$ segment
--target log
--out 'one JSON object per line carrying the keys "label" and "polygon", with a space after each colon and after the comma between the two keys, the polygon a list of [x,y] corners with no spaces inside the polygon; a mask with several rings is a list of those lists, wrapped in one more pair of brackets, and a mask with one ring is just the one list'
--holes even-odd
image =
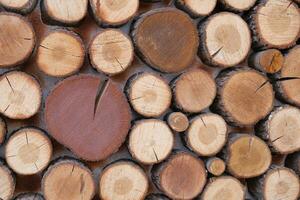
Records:
{"label": "log", "polygon": [[212,104],[214,99],[216,95],[216,84],[212,76],[205,71],[200,69],[193,69],[184,73],[177,78],[172,84],[173,93],[175,105],[178,109],[182,110],[189,113],[197,113],[207,108]]}
{"label": "log", "polygon": [[263,0],[254,8],[252,13],[249,18],[249,22],[251,29],[253,33],[253,40],[255,48],[256,47],[273,48],[284,49],[289,48],[295,44],[299,37],[300,31],[300,13],[297,5],[289,0],[283,0],[278,2],[277,0]]}
{"label": "log", "polygon": [[226,200],[244,200],[246,195],[245,187],[243,186],[239,180],[233,177],[229,176],[223,176],[216,178],[212,178],[208,184],[206,186],[200,198],[202,200],[215,200],[219,199]]}
{"label": "log", "polygon": [[13,0],[15,1],[7,0],[0,0],[0,5],[5,9],[8,11],[10,11],[18,13],[25,15],[33,11],[37,3],[37,0]]}
{"label": "log", "polygon": [[252,67],[262,72],[272,74],[276,73],[280,71],[282,67],[284,62],[284,58],[282,54],[279,50],[275,49],[267,49],[269,50],[265,50],[254,53],[250,56],[248,64]]}
{"label": "log", "polygon": [[154,193],[147,195],[148,196],[144,199],[147,200],[170,200],[168,197],[162,194],[152,194]]}
{"label": "log", "polygon": [[18,195],[13,199],[15,200],[44,200],[44,197],[39,193],[33,193],[29,192],[31,193],[22,193]]}
{"label": "log", "polygon": [[28,127],[26,128],[22,128],[13,133],[10,137],[5,147],[5,155],[6,161],[11,169],[15,172],[22,175],[31,175],[36,174],[40,172],[46,168],[49,163],[51,159],[52,153],[52,145],[50,140],[43,130],[35,128]]}
{"label": "log", "polygon": [[75,32],[69,31],[63,29],[59,29],[50,33],[42,39],[37,51],[37,58],[36,63],[40,70],[49,76],[60,77],[68,76],[75,73],[80,69],[84,62],[85,50],[83,42],[79,36]]}
{"label": "log", "polygon": [[231,133],[227,145],[227,146],[224,150],[224,159],[226,163],[227,169],[229,173],[238,178],[250,178],[258,176],[266,172],[270,165],[272,160],[271,153],[267,145],[261,139],[256,136],[247,134],[237,134]]}
{"label": "log", "polygon": [[3,144],[3,143],[5,140],[7,132],[7,127],[6,123],[3,118],[0,117],[0,145]]}
{"label": "log", "polygon": [[52,0],[43,0],[41,4],[41,8],[42,18],[46,23],[53,25],[72,26],[76,26],[80,24],[80,22],[84,19],[87,14],[88,6],[88,0],[74,0],[70,1]]}
{"label": "log", "polygon": [[281,199],[290,200],[294,200],[298,199],[300,190],[299,177],[295,173],[295,172],[288,168],[282,167],[272,167],[267,173],[259,177],[252,180],[248,185],[250,191],[257,199],[268,200]]}
{"label": "log", "polygon": [[94,196],[96,187],[93,178],[92,173],[89,168],[79,161],[74,159],[66,158],[60,158],[54,162],[48,168],[43,176],[41,186],[45,199],[50,200],[66,199],[79,200],[91,200]]}
{"label": "log", "polygon": [[13,196],[15,190],[16,182],[15,177],[11,170],[7,167],[1,162],[0,163],[0,187],[0,199],[5,200],[10,200]]}
{"label": "log", "polygon": [[[279,99],[283,101],[299,107],[300,107],[300,98],[299,94],[300,90],[300,67],[299,69],[300,62],[299,58],[300,54],[300,45],[298,45],[293,48],[285,55],[285,59],[281,72],[276,74],[279,81],[278,81],[274,84],[275,86],[276,95]],[[280,82],[280,79],[284,79],[282,80]]]}
{"label": "log", "polygon": [[270,113],[273,107],[274,99],[274,95],[272,86],[267,79],[267,78],[255,70],[247,68],[234,68],[231,70],[224,70],[217,76],[216,80],[218,87],[217,96],[212,107],[213,111],[214,111],[222,115],[229,124],[236,126],[251,126],[255,124],[260,120]]}
{"label": "log", "polygon": [[0,77],[0,92],[1,90],[0,98],[0,113],[9,118],[14,119],[27,119],[31,117],[36,114],[39,110],[41,103],[42,93],[40,85],[36,79],[32,76],[24,72],[18,71],[11,71],[4,74]]}
{"label": "log", "polygon": [[136,121],[129,134],[129,142],[128,147],[131,154],[133,158],[142,163],[148,165],[158,163],[164,160],[171,152],[174,145],[174,137],[172,132],[165,122],[157,119],[151,119],[145,120]]}
{"label": "log", "polygon": [[215,155],[222,149],[226,142],[227,138],[227,131],[228,131],[226,123],[222,117],[215,114],[210,113],[204,114],[199,115],[192,120],[189,128],[185,134],[185,140],[187,147],[199,155],[204,156],[211,156]]}
{"label": "log", "polygon": [[300,109],[288,105],[284,105],[275,109],[263,120],[257,124],[256,129],[256,134],[260,136],[262,139],[266,140],[272,151],[282,154],[289,154],[300,150]]}
{"label": "log", "polygon": [[150,66],[160,71],[170,73],[179,72],[190,66],[196,57],[199,41],[197,30],[192,21],[187,14],[174,8],[160,8],[152,10],[141,15],[133,25],[131,33],[133,42],[136,48],[137,53],[142,60]]}
{"label": "log", "polygon": [[158,117],[162,115],[170,106],[172,97],[172,93],[170,87],[166,81],[161,77],[153,73],[143,72],[145,73],[139,73],[135,74],[131,77],[127,83],[127,87],[126,91],[128,99],[133,109],[139,114],[146,117]]}
{"label": "log", "polygon": [[117,27],[127,23],[129,21],[135,16],[138,10],[139,4],[139,0],[125,0],[127,1],[121,0],[89,0],[91,8],[92,14],[97,24],[101,26],[108,27],[106,26],[113,27]]}
{"label": "log", "polygon": [[250,9],[252,7],[253,7],[257,0],[242,0],[244,1],[236,0],[220,0],[220,1],[224,6],[227,9],[232,10],[230,11],[241,12],[246,11]]}
{"label": "log", "polygon": [[225,68],[234,66],[239,64],[245,60],[250,50],[251,46],[251,36],[250,31],[246,23],[239,15],[228,12],[220,12],[208,18],[205,22],[201,24],[199,28],[200,36],[201,40],[199,48],[199,55],[205,64]]}
{"label": "log", "polygon": [[187,130],[189,126],[189,122],[188,117],[184,114],[180,112],[173,112],[168,115],[167,120],[169,126],[173,131],[178,132],[183,132]]}
{"label": "log", "polygon": [[300,175],[300,152],[295,152],[295,153],[288,155],[287,159],[286,160],[286,166],[294,170],[298,175],[299,177]]}
{"label": "log", "polygon": [[148,189],[149,185],[147,177],[145,173],[142,168],[132,162],[128,161],[118,161],[111,164],[104,169],[100,176],[99,185],[99,194],[101,199],[110,200],[120,199],[129,200],[143,200],[147,194]]}
{"label": "log", "polygon": [[14,13],[0,12],[0,25],[1,29],[0,38],[0,44],[1,48],[0,57],[0,69],[3,68],[16,67],[14,66],[20,65],[27,61],[31,55],[34,49],[35,45],[35,33],[32,26],[29,21],[22,16]]}
{"label": "log", "polygon": [[192,17],[194,18],[203,17],[210,15],[215,8],[217,3],[217,0],[200,0],[202,1],[196,0],[176,0],[175,2],[175,6],[180,9],[186,12]]}
{"label": "log", "polygon": [[89,50],[89,55],[92,66],[97,70],[111,76],[124,72],[131,64],[133,60],[134,56],[134,52],[133,45],[129,37],[122,32],[116,29],[106,29],[95,36],[90,45]]}
{"label": "log", "polygon": [[202,160],[188,153],[184,152],[176,152],[170,156],[167,160],[160,164],[155,165],[152,169],[152,178],[153,182],[157,187],[160,190],[170,198],[173,199],[182,199],[182,200],[195,198],[203,189],[206,182],[206,173],[204,165]]}
{"label": "log", "polygon": [[223,174],[225,170],[226,166],[225,162],[220,158],[216,157],[212,157],[208,159],[207,158],[206,164],[206,168],[208,172],[215,176],[219,176]]}
{"label": "log", "polygon": [[124,142],[130,127],[131,117],[132,119],[130,108],[125,96],[120,89],[118,85],[108,78],[107,82],[98,76],[81,74],[65,79],[55,86],[51,93],[47,97],[45,105],[45,122],[48,130],[57,141],[67,147],[79,157],[85,160],[92,161],[104,160],[119,149],[122,143]]}

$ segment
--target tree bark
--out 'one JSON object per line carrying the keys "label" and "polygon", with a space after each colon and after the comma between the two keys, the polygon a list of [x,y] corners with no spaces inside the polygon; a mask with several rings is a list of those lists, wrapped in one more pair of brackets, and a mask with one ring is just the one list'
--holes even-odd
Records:
{"label": "tree bark", "polygon": [[170,200],[168,197],[162,194],[152,194],[154,193],[147,195],[148,196],[144,199],[147,200]]}
{"label": "tree bark", "polygon": [[145,13],[138,17],[134,24],[133,23],[131,34],[137,53],[142,60],[150,66],[162,72],[173,73],[182,71],[191,65],[196,57],[199,40],[197,30],[189,16],[183,12],[173,8],[158,8]]}
{"label": "tree bark", "polygon": [[89,48],[89,55],[92,66],[98,71],[106,74],[111,76],[119,74],[125,71],[132,63],[134,56],[134,52],[133,45],[129,37],[122,32],[118,30],[114,29],[110,29],[101,32],[94,37]]}
{"label": "tree bark", "polygon": [[182,74],[177,78],[173,81],[172,86],[175,105],[178,109],[188,113],[197,113],[202,111],[207,108],[212,104],[214,99],[216,95],[216,84],[212,76],[205,71],[200,69],[192,69]]}
{"label": "tree bark", "polygon": [[11,119],[27,119],[31,117],[36,114],[39,110],[41,104],[42,98],[42,93],[40,85],[36,79],[32,76],[24,72],[18,71],[11,71],[4,74],[0,77],[0,84],[1,98],[2,100],[0,104],[0,113],[7,117]]}
{"label": "tree bark", "polygon": [[13,196],[15,190],[16,184],[15,176],[14,176],[13,172],[0,161],[0,183],[1,187],[0,194],[0,199],[6,200],[10,200]]}
{"label": "tree bark", "polygon": [[157,119],[150,119],[144,120],[137,121],[130,131],[128,148],[133,158],[144,164],[153,164],[158,163],[164,160],[171,152],[174,145],[174,137],[172,132],[165,122]]}
{"label": "tree bark", "polygon": [[295,152],[295,153],[288,155],[287,159],[286,160],[286,166],[294,170],[298,175],[299,177],[300,175],[300,152]]}
{"label": "tree bark", "polygon": [[142,168],[132,162],[128,161],[117,161],[105,167],[103,171],[100,176],[99,185],[99,190],[100,198],[107,200],[123,199],[138,200],[142,200],[146,197],[149,185],[147,177],[145,173]]}
{"label": "tree bark", "polygon": [[0,0],[0,5],[6,9],[8,11],[10,11],[25,15],[28,14],[33,11],[37,3],[37,0],[25,0],[27,1],[21,0],[13,0],[15,1],[7,0]]}
{"label": "tree bark", "polygon": [[39,193],[23,193],[18,195],[13,199],[16,200],[44,200],[44,197]]}
{"label": "tree bark", "polygon": [[60,29],[52,32],[43,38],[38,48],[37,54],[37,58],[36,62],[39,69],[49,76],[59,77],[63,77],[71,75],[79,71],[84,62],[85,52],[85,48],[82,39],[74,32]]}

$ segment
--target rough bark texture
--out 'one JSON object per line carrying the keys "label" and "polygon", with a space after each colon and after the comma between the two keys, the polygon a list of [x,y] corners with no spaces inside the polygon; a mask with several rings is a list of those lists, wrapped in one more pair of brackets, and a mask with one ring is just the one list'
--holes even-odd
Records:
{"label": "rough bark texture", "polygon": [[0,117],[0,145],[3,144],[3,143],[5,140],[7,132],[7,127],[6,123],[3,118]]}
{"label": "rough bark texture", "polygon": [[23,193],[18,195],[13,199],[16,200],[44,200],[43,194],[42,196],[40,193]]}
{"label": "rough bark texture", "polygon": [[300,175],[300,152],[295,152],[295,153],[288,155],[287,159],[286,160],[286,166],[294,170],[298,175],[299,177]]}

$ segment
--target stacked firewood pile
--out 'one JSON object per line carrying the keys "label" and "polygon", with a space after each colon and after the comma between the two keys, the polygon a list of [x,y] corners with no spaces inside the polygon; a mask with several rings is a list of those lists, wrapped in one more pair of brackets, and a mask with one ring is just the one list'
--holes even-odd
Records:
{"label": "stacked firewood pile", "polygon": [[298,200],[300,195],[299,177],[300,173],[300,15],[299,0],[175,0],[168,1],[150,0],[0,0],[0,200],[89,200],[93,199],[114,200],[188,200],[192,199],[211,200]]}

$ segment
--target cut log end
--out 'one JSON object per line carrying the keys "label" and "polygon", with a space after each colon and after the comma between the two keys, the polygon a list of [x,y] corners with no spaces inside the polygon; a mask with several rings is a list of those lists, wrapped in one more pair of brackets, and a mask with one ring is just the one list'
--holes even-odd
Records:
{"label": "cut log end", "polygon": [[1,29],[0,40],[1,51],[0,52],[0,68],[13,67],[22,64],[29,58],[33,51],[35,44],[35,34],[32,26],[23,16],[11,13],[1,12],[0,17],[0,25]]}
{"label": "cut log end", "polygon": [[199,52],[200,56],[206,64],[225,68],[234,66],[240,63],[245,60],[250,50],[251,46],[251,35],[248,26],[244,20],[239,16],[235,14],[228,12],[222,12],[214,15],[209,18],[200,28],[200,32],[202,40],[200,44],[200,50]]}
{"label": "cut log end", "polygon": [[144,72],[146,73],[141,73],[133,75],[129,81],[129,87],[127,91],[127,95],[132,106],[135,111],[140,114],[147,117],[159,117],[170,107],[172,95],[170,87],[166,81],[160,77],[154,74]]}
{"label": "cut log end", "polygon": [[193,119],[190,126],[188,130],[185,134],[186,134],[185,139],[188,147],[198,154],[202,156],[211,156],[217,154],[222,148],[225,144],[227,139],[227,127],[226,123],[222,117],[218,115],[214,114],[202,114]]}
{"label": "cut log end", "polygon": [[92,10],[93,15],[97,23],[101,25],[108,26],[118,26],[122,25],[126,23],[134,17],[138,10],[139,4],[139,0],[90,0],[90,3]]}
{"label": "cut log end", "polygon": [[6,136],[7,130],[6,122],[0,117],[0,146],[4,141]]}
{"label": "cut log end", "polygon": [[222,0],[219,2],[223,3],[224,6],[230,10],[236,11],[238,12],[242,12],[250,9],[256,2],[256,0],[242,0],[244,1],[236,0]]}
{"label": "cut log end", "polygon": [[12,173],[9,168],[8,168],[0,162],[0,183],[1,187],[0,194],[0,199],[7,200],[8,200],[12,199],[15,189],[16,184],[15,179]]}
{"label": "cut log end", "polygon": [[31,117],[37,113],[40,107],[41,103],[42,94],[40,86],[36,79],[29,75],[23,72],[17,71],[12,71],[2,75],[0,78],[1,104],[0,102],[0,113],[9,118],[14,119],[26,119]]}
{"label": "cut log end", "polygon": [[203,1],[195,0],[176,0],[175,3],[176,7],[185,11],[190,15],[193,17],[203,17],[208,15],[213,11],[216,6],[217,2],[217,0],[201,0]]}
{"label": "cut log end", "polygon": [[199,40],[196,28],[189,16],[183,12],[173,8],[162,8],[160,9],[152,10],[140,16],[140,18],[135,22],[132,34],[133,40],[138,52],[138,55],[147,63],[154,68],[163,72],[179,72],[185,69],[191,65],[195,58],[197,51]]}
{"label": "cut log end", "polygon": [[295,44],[299,36],[300,30],[300,13],[297,5],[289,0],[284,0],[279,2],[276,0],[263,1],[263,2],[257,6],[256,11],[251,18],[254,26],[252,29],[256,37],[254,37],[256,43],[260,46],[265,46],[270,48],[274,47],[275,48],[284,49],[289,47]]}
{"label": "cut log end", "polygon": [[291,169],[283,167],[274,167],[276,168],[271,169],[263,176],[253,180],[249,185],[249,188],[251,192],[256,198],[268,200],[279,199],[293,200],[298,199],[300,193],[300,189],[299,178]]}
{"label": "cut log end", "polygon": [[32,128],[22,128],[13,134],[9,139],[5,148],[5,157],[8,164],[16,173],[24,175],[30,175],[35,174],[41,171],[46,168],[46,167],[50,161],[52,154],[52,145],[50,140],[45,134],[45,133],[38,129]]}
{"label": "cut log end", "polygon": [[187,130],[189,126],[189,121],[186,115],[180,112],[174,112],[170,114],[169,114],[167,118],[168,126],[169,124],[170,128],[176,132],[183,132]]}
{"label": "cut log end", "polygon": [[105,159],[118,150],[121,145],[125,140],[129,130],[132,116],[131,115],[130,107],[124,95],[117,84],[110,80],[105,81],[98,76],[90,75],[78,75],[65,79],[58,84],[47,97],[45,105],[45,122],[50,133],[56,140],[70,149],[78,156],[84,160],[93,161],[97,161]]}
{"label": "cut log end", "polygon": [[31,12],[34,8],[36,6],[37,0],[13,0],[15,1],[7,0],[0,0],[0,5],[4,7],[6,10],[16,12],[22,14],[27,14]]}
{"label": "cut log end", "polygon": [[214,99],[216,95],[216,85],[214,79],[205,71],[200,69],[191,70],[186,72],[180,76],[175,81],[173,85],[173,90],[175,101],[176,107],[186,112],[192,113],[196,113],[201,111],[208,107],[212,104]]}
{"label": "cut log end", "polygon": [[238,68],[229,72],[220,73],[217,78],[217,82],[219,86],[217,98],[214,105],[217,112],[224,116],[225,119],[230,123],[237,126],[249,126],[253,125],[266,116],[273,109],[274,95],[272,85],[268,81],[266,77],[254,70],[251,70],[247,68],[243,68],[239,69]]}
{"label": "cut log end", "polygon": [[255,136],[246,134],[235,134],[230,137],[229,142],[227,148],[225,160],[226,160],[226,165],[229,172],[236,177],[241,178],[250,178],[258,176],[264,173],[269,167],[271,163],[272,158],[271,153],[268,147],[262,140]]}
{"label": "cut log end", "polygon": [[49,200],[66,199],[78,200],[87,199],[93,199],[95,192],[95,184],[92,176],[92,172],[80,162],[72,159],[62,159],[57,161],[48,168],[43,177],[42,182],[42,189],[45,199]]}
{"label": "cut log end", "polygon": [[226,200],[241,200],[245,199],[246,194],[244,186],[241,184],[239,180],[233,177],[229,176],[223,176],[211,180],[211,182],[206,185],[205,189],[202,194],[201,199],[202,200],[215,200],[219,199]]}
{"label": "cut log end", "polygon": [[206,173],[203,161],[187,153],[182,152],[178,152],[173,155],[165,162],[155,167],[153,173],[153,181],[158,187],[161,190],[169,197],[172,199],[182,199],[182,200],[195,198],[203,189],[206,182]]}
{"label": "cut log end", "polygon": [[279,50],[275,49],[270,49],[255,53],[249,58],[249,65],[261,71],[266,73],[273,74],[280,71],[282,67],[284,62],[284,58],[282,54]]}
{"label": "cut log end", "polygon": [[119,161],[112,164],[105,168],[100,177],[99,185],[100,197],[102,199],[110,200],[121,199],[139,200],[143,200],[147,194],[148,188],[148,181],[146,175],[142,169],[138,166],[132,162],[126,161]]}
{"label": "cut log end", "polygon": [[126,70],[131,64],[133,60],[134,56],[133,46],[131,41],[125,34],[118,30],[114,29],[110,29],[99,33],[93,40],[89,48],[89,54],[91,62],[94,68],[103,73],[110,75],[115,75],[120,73]]}
{"label": "cut log end", "polygon": [[297,106],[300,107],[300,94],[299,96],[300,88],[300,58],[299,60],[300,52],[300,45],[297,45],[289,51],[287,55],[286,54],[285,59],[279,78],[284,79],[286,78],[288,80],[278,81],[276,84],[276,92],[280,99],[284,100],[284,101]]}
{"label": "cut log end", "polygon": [[219,176],[223,174],[225,170],[226,166],[225,162],[221,159],[217,157],[211,157],[213,158],[209,158],[206,162],[206,167],[209,173],[210,173],[215,176]]}
{"label": "cut log end", "polygon": [[44,198],[41,194],[37,193],[23,193],[18,195],[12,200],[44,200]]}
{"label": "cut log end", "polygon": [[77,25],[86,16],[88,7],[88,0],[75,0],[71,1],[51,0],[43,0],[42,5],[42,13],[44,18],[47,22],[51,24],[66,25]]}
{"label": "cut log end", "polygon": [[130,133],[129,140],[129,149],[133,157],[139,161],[145,164],[152,164],[160,162],[166,158],[170,154],[174,144],[174,137],[172,132],[169,128],[166,123],[160,120],[154,119],[150,119],[148,120],[142,120],[137,122],[133,127]]}
{"label": "cut log end", "polygon": [[37,57],[37,64],[39,69],[48,75],[58,77],[62,77],[67,76],[73,74],[78,71],[83,64],[85,55],[85,52],[83,43],[79,36],[75,33],[70,31],[62,30],[57,30],[52,32],[44,38],[42,40],[38,48]]}

